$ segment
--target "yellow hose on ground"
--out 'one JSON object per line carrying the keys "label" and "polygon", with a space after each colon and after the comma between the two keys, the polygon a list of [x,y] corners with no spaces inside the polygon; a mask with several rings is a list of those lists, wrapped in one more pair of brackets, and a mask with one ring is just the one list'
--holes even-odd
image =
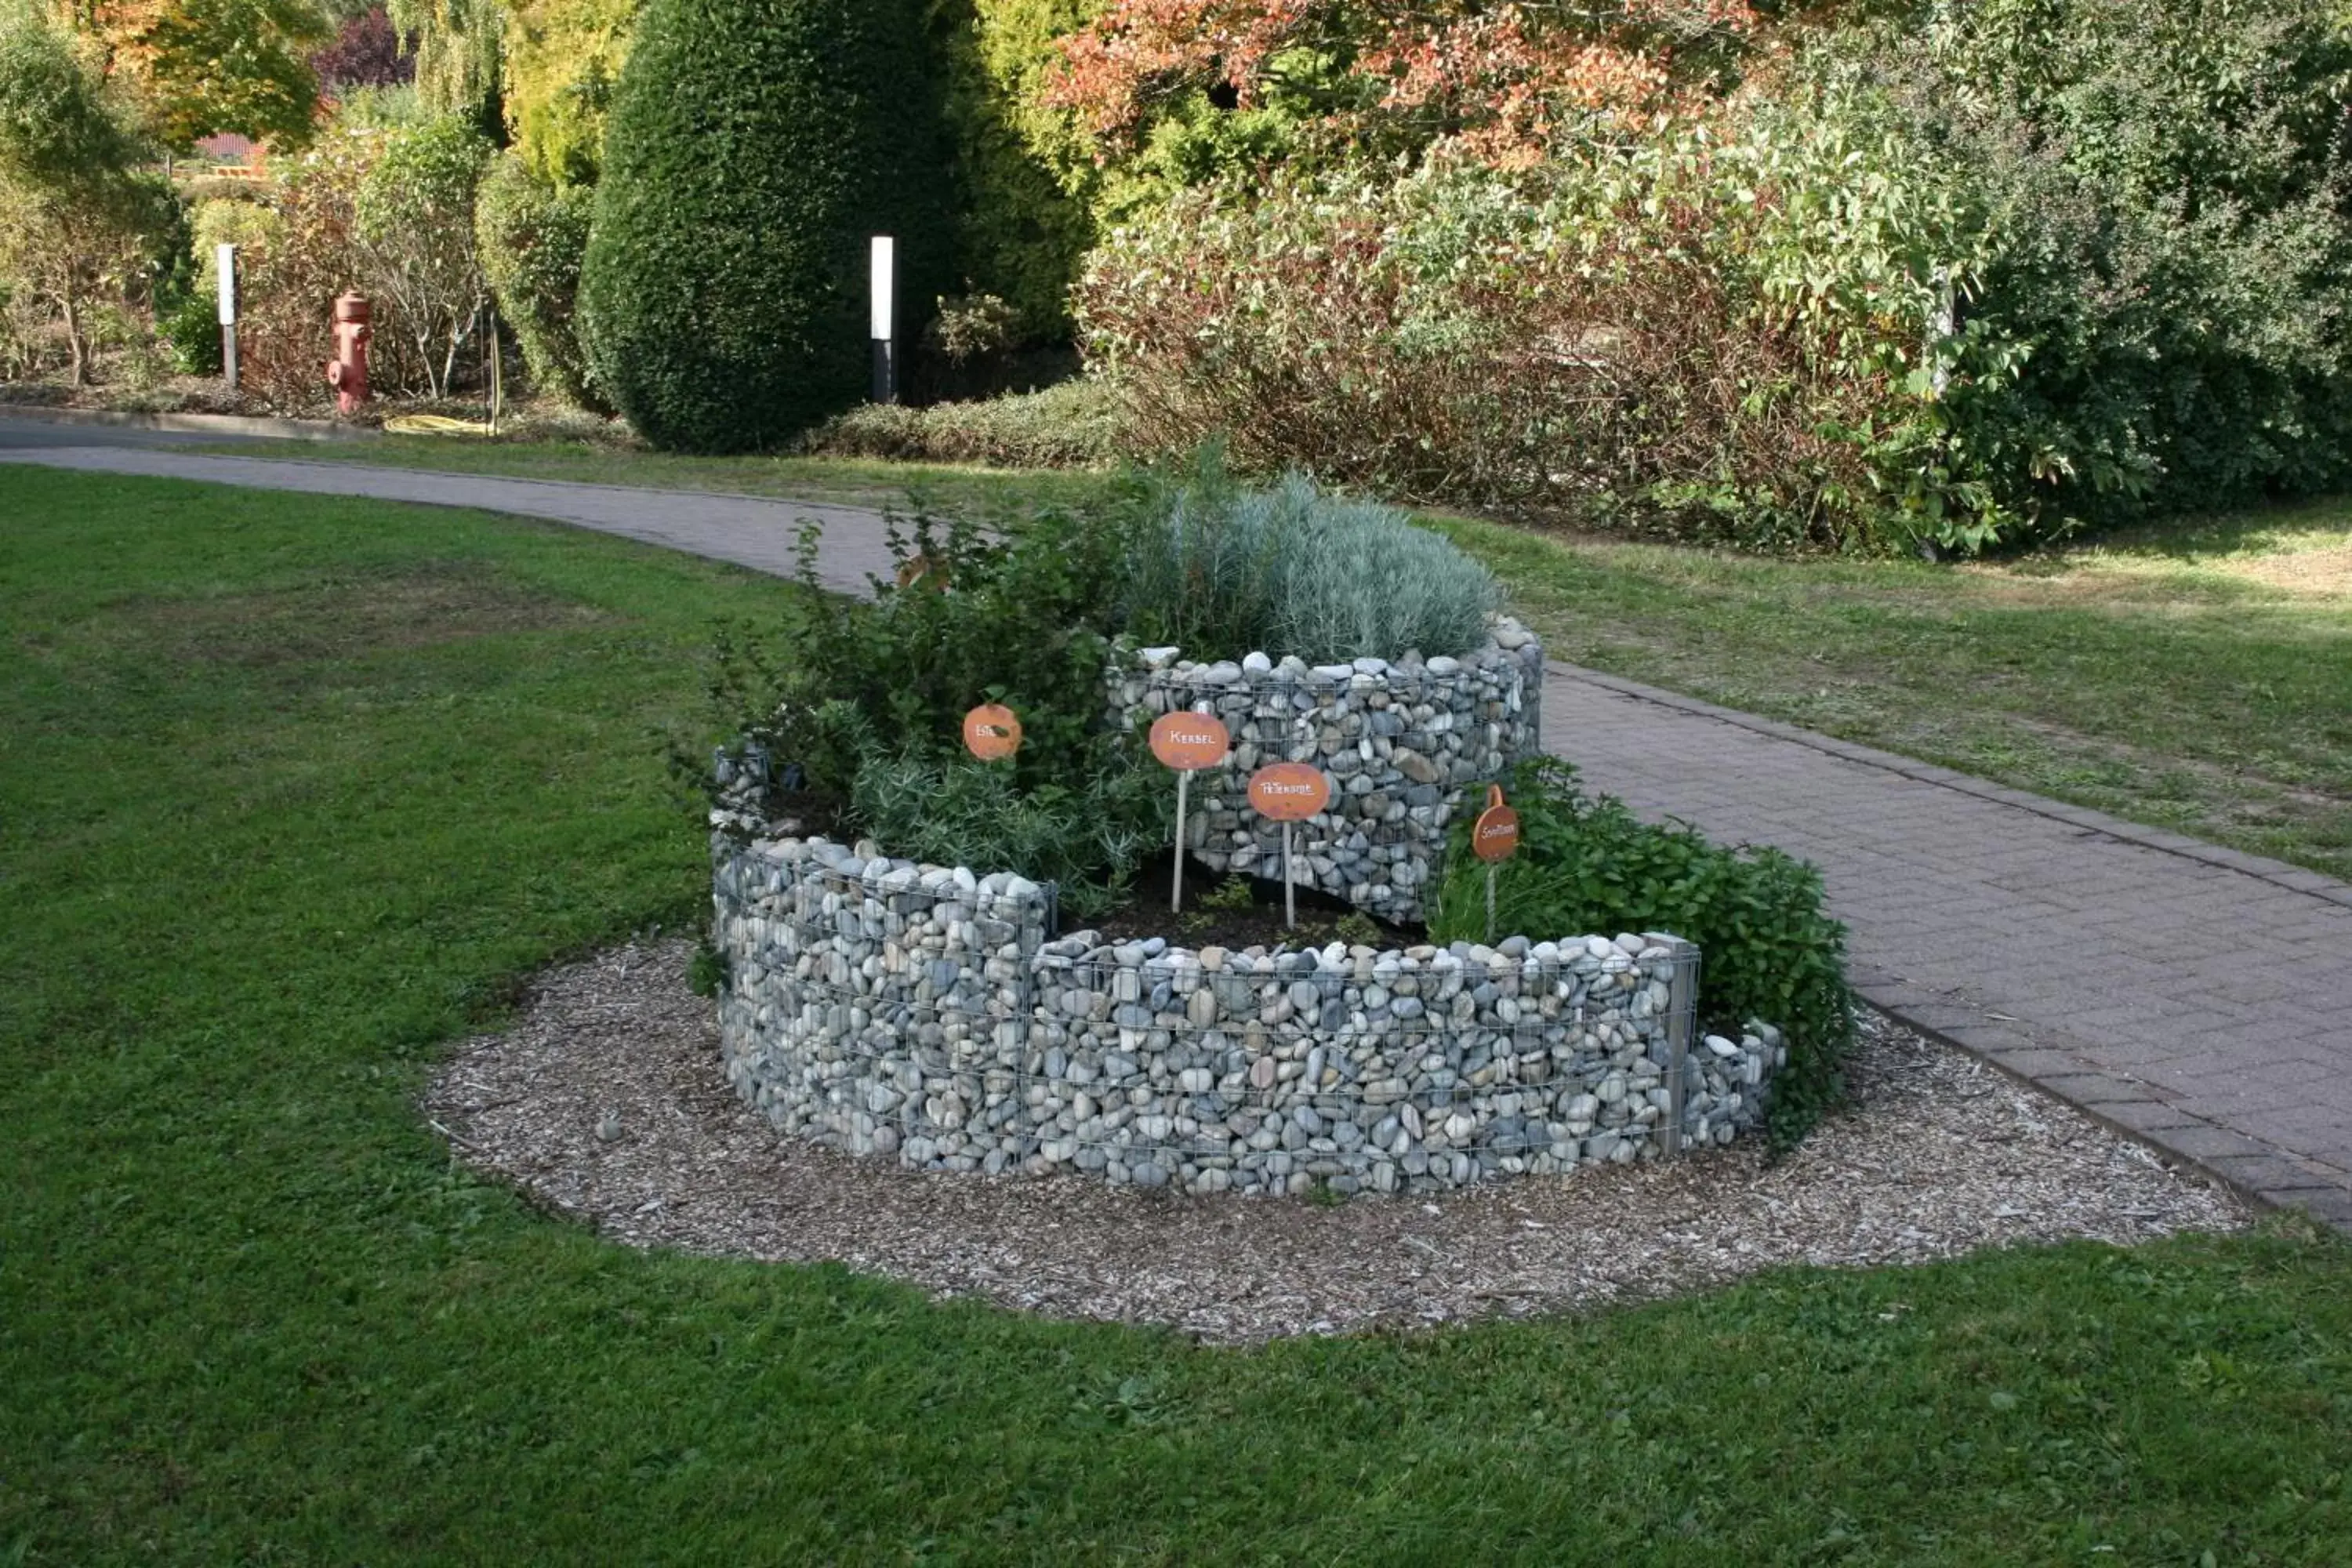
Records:
{"label": "yellow hose on ground", "polygon": [[407,435],[463,436],[488,436],[495,433],[491,426],[485,422],[470,422],[442,416],[419,414],[396,416],[384,421],[383,427],[386,433]]}

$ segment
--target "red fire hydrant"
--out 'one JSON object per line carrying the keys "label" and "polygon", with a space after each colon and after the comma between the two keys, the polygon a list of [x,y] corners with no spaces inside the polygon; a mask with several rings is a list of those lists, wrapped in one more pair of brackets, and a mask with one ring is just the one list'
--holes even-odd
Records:
{"label": "red fire hydrant", "polygon": [[336,389],[338,411],[349,416],[369,396],[367,347],[371,333],[372,303],[364,297],[355,293],[344,293],[334,300],[334,331],[337,358],[327,366],[327,381]]}

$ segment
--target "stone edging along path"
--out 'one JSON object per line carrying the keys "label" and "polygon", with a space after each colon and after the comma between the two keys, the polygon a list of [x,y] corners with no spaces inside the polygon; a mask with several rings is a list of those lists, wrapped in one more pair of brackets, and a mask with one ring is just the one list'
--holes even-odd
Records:
{"label": "stone edging along path", "polygon": [[[1720,838],[1776,844],[1822,867],[1834,911],[1851,926],[1856,987],[1872,1005],[2066,1100],[2258,1202],[2300,1208],[2352,1229],[2352,887],[2303,869],[2212,846],[1595,672],[1550,664],[1543,700],[1548,745],[1648,816],[1678,816]],[[772,573],[790,572],[794,522],[814,515],[827,523],[824,576],[849,587],[885,561],[878,516],[855,509],[733,496],[94,447],[32,446],[0,421],[0,460],[501,510],[605,531]]]}

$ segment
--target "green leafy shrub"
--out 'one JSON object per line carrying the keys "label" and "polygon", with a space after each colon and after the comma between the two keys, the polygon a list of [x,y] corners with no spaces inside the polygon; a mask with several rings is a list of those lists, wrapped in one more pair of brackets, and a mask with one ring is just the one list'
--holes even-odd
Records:
{"label": "green leafy shrub", "polygon": [[519,153],[509,150],[492,165],[476,197],[475,224],[482,266],[504,319],[512,328],[536,387],[580,405],[593,405],[574,312],[594,198],[593,186],[558,186],[540,177]]}
{"label": "green leafy shrub", "polygon": [[1369,656],[1393,658],[1412,649],[1431,657],[1463,653],[1478,646],[1501,594],[1491,574],[1448,542],[1416,526],[1398,509],[1325,495],[1304,474],[1289,473],[1270,489],[1242,489],[1225,473],[1220,447],[1204,447],[1188,468],[1153,485],[1131,560],[1128,603],[1129,630],[1141,642],[1180,645],[1194,658],[1233,656],[1261,649],[1319,662]]}
{"label": "green leafy shrub", "polygon": [[556,186],[593,185],[596,180],[614,86],[622,70],[640,6],[637,0],[514,0],[505,7],[512,20],[504,38],[504,110],[516,152],[536,175]]}
{"label": "green leafy shrub", "polygon": [[[277,165],[278,181],[266,212],[243,202],[206,202],[199,208],[195,224],[205,292],[212,288],[209,256],[202,248],[214,233],[239,241],[243,284],[239,343],[241,387],[273,408],[292,413],[316,407],[328,395],[322,368],[332,354],[331,302],[341,289],[363,283],[354,212],[357,191],[383,148],[384,134],[337,126],[290,163]],[[391,326],[392,303],[379,300],[376,340],[371,346],[371,380],[394,388],[420,374],[404,350],[405,334]]]}
{"label": "green leafy shrub", "polygon": [[1083,468],[1107,465],[1117,457],[1118,417],[1112,403],[1098,384],[1083,377],[1032,392],[967,402],[950,402],[923,406],[865,404],[826,420],[802,437],[797,448],[811,454],[854,458],[982,464],[1010,468]]}
{"label": "green leafy shrub", "polygon": [[[1823,912],[1823,889],[1818,870],[1773,848],[1716,847],[1692,828],[1644,825],[1620,800],[1584,795],[1570,764],[1546,757],[1521,764],[1507,787],[1521,824],[1522,847],[1499,871],[1496,903],[1498,931],[1554,935],[1659,931],[1679,935],[1702,949],[1698,1005],[1703,1024],[1729,1032],[1754,1019],[1782,1029],[1789,1060],[1775,1078],[1769,1133],[1776,1150],[1793,1146],[1843,1093],[1842,1066],[1853,1038],[1853,1000],[1844,977],[1844,928]],[[1458,825],[1428,922],[1433,941],[1485,940],[1486,866],[1468,852],[1467,821]]]}
{"label": "green leafy shrub", "polygon": [[896,854],[939,863],[1013,870],[1034,880],[1057,882],[1062,914],[1086,920],[1113,906],[1145,856],[1167,844],[1173,805],[1164,772],[1127,748],[1097,747],[1073,779],[1020,785],[1013,766],[917,751],[866,757],[853,785],[851,814],[859,825]]}
{"label": "green leafy shrub", "polygon": [[157,330],[169,347],[174,367],[179,374],[192,375],[217,375],[223,373],[223,347],[215,297],[190,289],[159,311]]}
{"label": "green leafy shrub", "polygon": [[380,152],[358,181],[352,197],[352,234],[357,242],[359,280],[364,289],[389,309],[376,322],[374,336],[399,342],[426,395],[437,398],[450,395],[464,350],[476,339],[488,295],[474,220],[476,193],[495,153],[490,142],[464,118],[444,114],[421,123],[383,132]]}
{"label": "green leafy shrub", "polygon": [[2013,358],[2014,374],[1965,377],[1940,402],[1947,437],[1936,461],[1964,465],[1987,491],[2003,538],[2046,537],[2171,512],[2336,489],[2352,476],[2352,341],[2342,310],[2352,288],[2352,132],[2342,109],[2352,89],[2352,20],[2299,0],[1992,0],[1941,13],[1935,27],[1894,26],[1832,39],[1808,66],[1827,79],[1857,79],[1884,95],[1918,163],[1954,192],[1979,245],[1958,311],[1963,330]]}
{"label": "green leafy shrub", "polygon": [[594,382],[648,441],[662,447],[711,452],[772,447],[861,398],[869,380],[865,292],[868,237],[887,232],[898,241],[900,330],[910,342],[921,333],[924,303],[941,294],[951,256],[935,81],[917,0],[653,0],[643,16],[614,97],[579,300]]}
{"label": "green leafy shrub", "polygon": [[[991,521],[893,517],[889,537],[895,570],[861,600],[826,592],[815,574],[815,527],[803,533],[802,595],[776,636],[731,633],[721,639],[711,688],[722,730],[796,769],[794,806],[845,832],[869,831],[892,853],[1010,868],[1062,881],[1065,904],[1076,912],[1102,907],[1148,847],[1165,840],[1165,783],[1139,748],[1102,730],[1102,678],[1128,537],[1128,514],[1117,508],[1096,515],[1047,510]],[[961,750],[961,719],[983,700],[1010,705],[1024,723],[1023,746],[1011,762],[981,766]]]}

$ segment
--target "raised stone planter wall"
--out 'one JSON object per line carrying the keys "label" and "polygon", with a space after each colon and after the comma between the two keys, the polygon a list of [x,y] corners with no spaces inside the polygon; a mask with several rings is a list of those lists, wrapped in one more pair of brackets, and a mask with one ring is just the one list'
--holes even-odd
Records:
{"label": "raised stone planter wall", "polygon": [[1118,728],[1180,709],[1213,713],[1225,722],[1235,746],[1225,766],[1195,776],[1187,838],[1192,856],[1212,869],[1273,877],[1280,875],[1281,828],[1251,811],[1244,795],[1253,770],[1277,760],[1311,763],[1330,776],[1335,793],[1329,810],[1299,826],[1294,839],[1294,878],[1390,921],[1421,920],[1423,893],[1437,873],[1451,824],[1468,794],[1539,747],[1543,650],[1530,632],[1506,617],[1483,648],[1461,658],[1363,659],[1323,668],[1255,653],[1240,661],[1189,662],[1174,649],[1143,650],[1106,676],[1111,721]]}
{"label": "raised stone planter wall", "polygon": [[[738,841],[715,839],[716,936],[730,970],[719,1007],[726,1069],[739,1090],[786,1132],[926,1170],[1035,1174],[1082,1170],[1116,1183],[1214,1192],[1423,1191],[1658,1156],[1675,1145],[1726,1142],[1758,1122],[1781,1048],[1774,1032],[1758,1026],[1738,1041],[1690,1035],[1696,951],[1669,936],[1584,937],[1476,946],[1232,952],[1051,934],[1051,892],[1024,879],[866,857],[823,839]],[[1678,1124],[1673,1064],[1683,1062]]]}

